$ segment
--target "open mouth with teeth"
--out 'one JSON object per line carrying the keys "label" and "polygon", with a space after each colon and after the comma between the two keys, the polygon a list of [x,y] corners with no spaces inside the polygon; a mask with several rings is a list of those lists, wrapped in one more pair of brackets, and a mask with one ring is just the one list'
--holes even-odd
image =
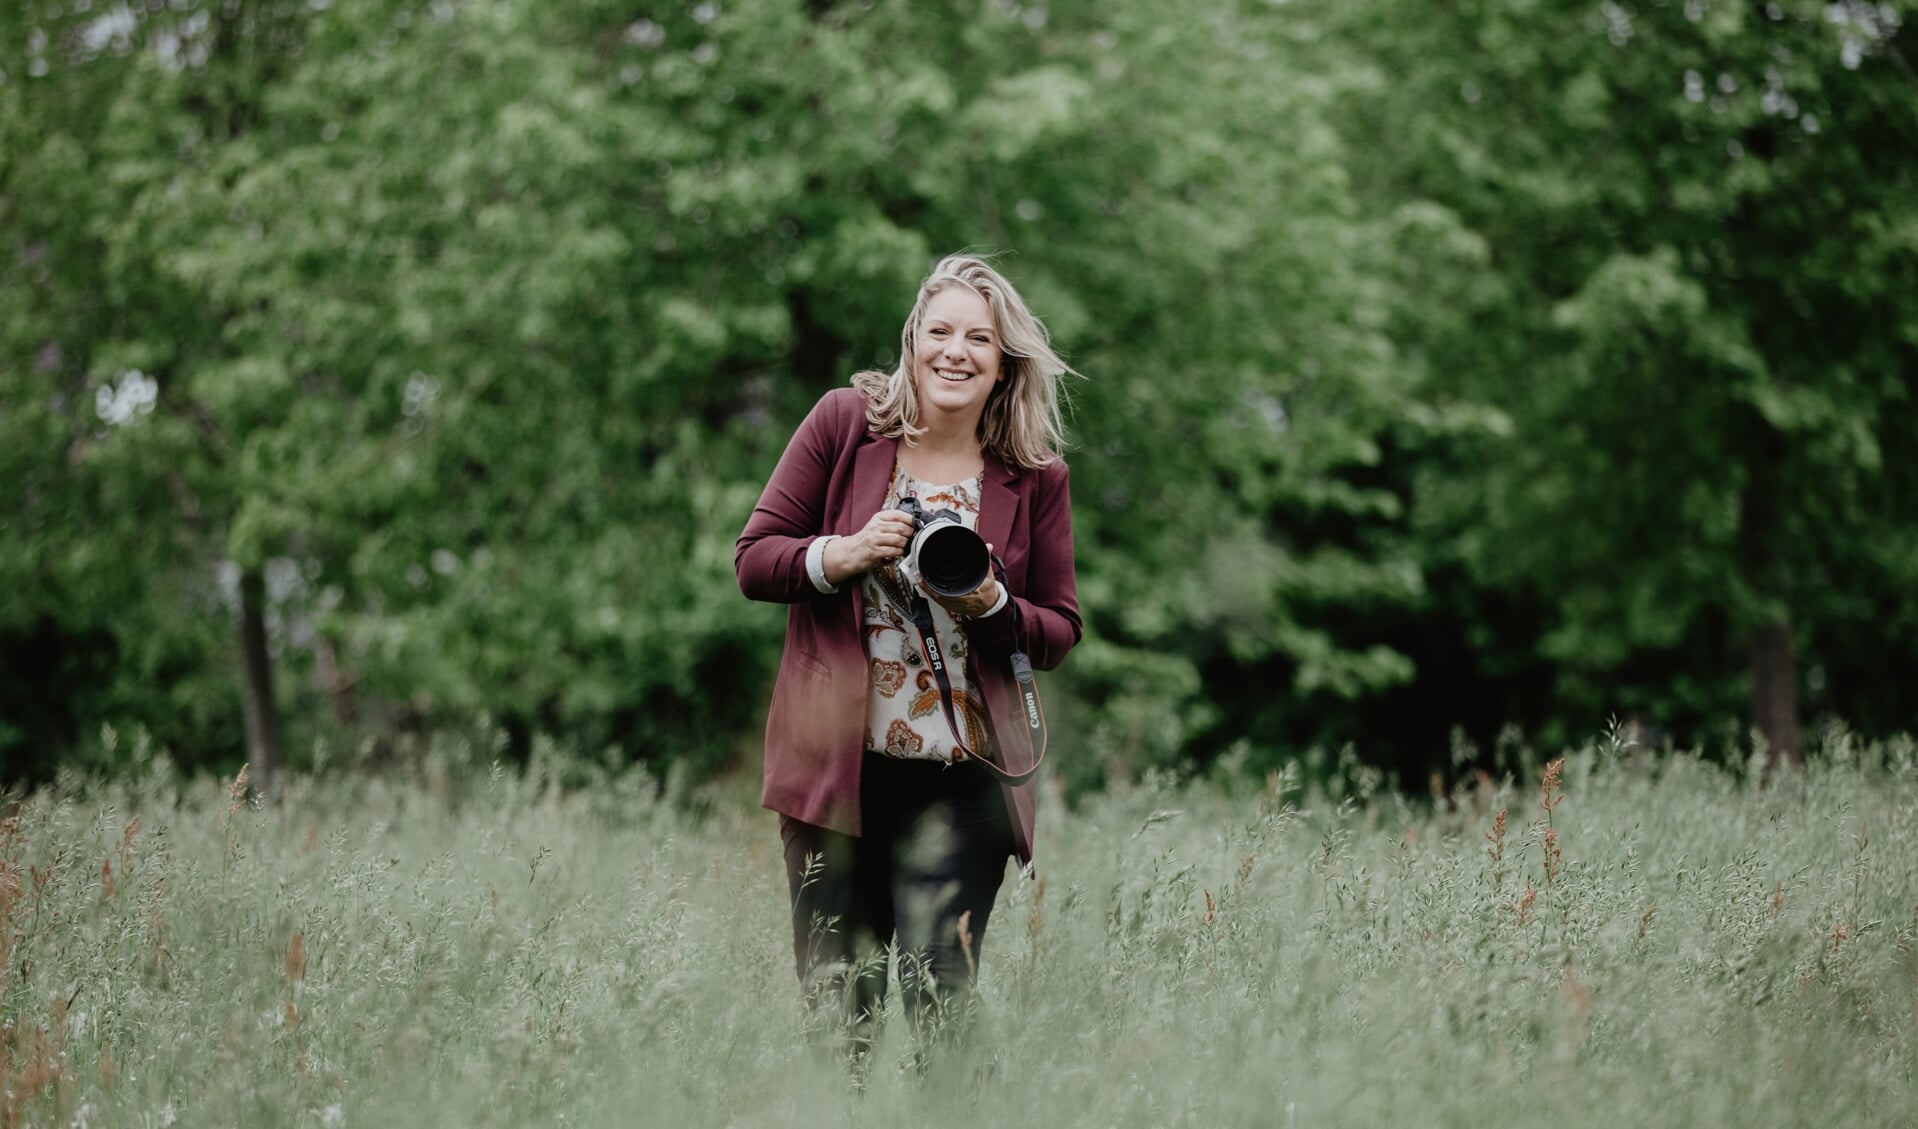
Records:
{"label": "open mouth with teeth", "polygon": [[944,380],[951,382],[963,382],[969,379],[975,374],[940,368],[935,368],[935,373]]}

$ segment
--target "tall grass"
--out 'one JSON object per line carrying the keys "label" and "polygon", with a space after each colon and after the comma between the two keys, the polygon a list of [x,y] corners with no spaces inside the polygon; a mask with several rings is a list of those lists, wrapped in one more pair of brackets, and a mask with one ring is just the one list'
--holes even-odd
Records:
{"label": "tall grass", "polygon": [[728,791],[697,804],[659,799],[643,777],[600,775],[567,789],[552,768],[289,781],[279,805],[257,807],[229,783],[175,779],[162,763],[137,784],[62,784],[25,798],[0,830],[0,1100],[5,1125],[981,1125],[1910,1125],[1918,1105],[1918,753],[1908,741],[1863,749],[1841,739],[1816,756],[1811,771],[1767,786],[1685,755],[1651,760],[1617,748],[1585,749],[1528,781],[1472,781],[1439,804],[1300,793],[1285,777],[1227,786],[1150,782],[1067,809],[1050,797],[1041,812],[1041,878],[1007,883],[983,946],[982,1021],[969,1048],[914,1074],[904,1023],[888,1024],[864,1094],[808,1029],[791,973],[784,880],[772,818]]}

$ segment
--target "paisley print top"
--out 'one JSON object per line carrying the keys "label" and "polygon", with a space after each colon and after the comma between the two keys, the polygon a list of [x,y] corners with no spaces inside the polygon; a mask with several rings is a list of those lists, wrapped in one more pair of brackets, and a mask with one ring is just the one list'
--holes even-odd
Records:
{"label": "paisley print top", "polygon": [[[862,579],[864,603],[863,628],[871,675],[866,742],[867,749],[894,757],[950,762],[963,758],[941,704],[937,682],[926,661],[919,633],[911,621],[910,595],[916,588],[896,563],[870,569]],[[984,708],[966,673],[968,643],[963,629],[937,602],[928,599],[938,640],[946,658],[965,749],[978,751],[985,743]],[[924,484],[896,465],[885,506],[893,509],[904,495],[914,495],[925,510],[950,509],[959,514],[966,528],[977,529],[981,488],[980,475],[949,487]]]}

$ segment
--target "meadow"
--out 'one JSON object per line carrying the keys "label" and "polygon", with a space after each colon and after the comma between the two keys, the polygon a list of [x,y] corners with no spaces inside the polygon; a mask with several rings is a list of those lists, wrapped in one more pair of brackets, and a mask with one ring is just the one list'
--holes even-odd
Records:
{"label": "meadow", "polygon": [[979,1025],[969,1046],[916,1073],[906,1026],[891,1015],[863,1093],[811,1027],[793,981],[777,830],[740,781],[695,791],[539,754],[525,770],[496,767],[462,746],[433,749],[406,772],[325,772],[286,781],[278,804],[255,803],[236,782],[178,775],[163,756],[120,782],[62,781],[11,804],[0,838],[0,1093],[5,1126],[728,1125],[1909,1126],[1918,1112],[1918,745],[1837,740],[1814,754],[1808,771],[1760,785],[1752,768],[1601,743],[1501,780],[1469,774],[1448,794],[1408,800],[1361,773],[1337,787],[1301,787],[1292,775],[1181,783],[1157,778],[1066,804],[1052,788],[1042,803],[1038,878],[1008,882],[984,942]]}

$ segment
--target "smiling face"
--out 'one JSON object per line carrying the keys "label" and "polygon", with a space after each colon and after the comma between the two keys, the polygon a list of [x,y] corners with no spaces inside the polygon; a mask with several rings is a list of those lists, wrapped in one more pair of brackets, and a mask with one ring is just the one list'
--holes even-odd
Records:
{"label": "smiling face", "polygon": [[913,374],[923,425],[933,425],[942,417],[975,426],[995,385],[1004,378],[1001,343],[990,306],[982,296],[966,285],[950,285],[933,295],[924,305],[914,345]]}

